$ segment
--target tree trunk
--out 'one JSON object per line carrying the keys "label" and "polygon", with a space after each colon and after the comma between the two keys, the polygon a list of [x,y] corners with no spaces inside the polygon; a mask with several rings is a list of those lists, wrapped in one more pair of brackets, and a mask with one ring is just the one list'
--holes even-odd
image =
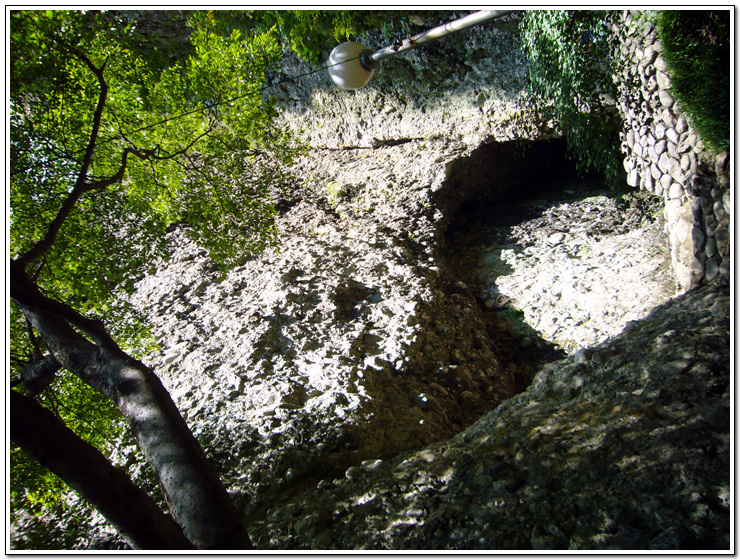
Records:
{"label": "tree trunk", "polygon": [[[243,550],[252,548],[244,523],[225,489],[159,378],[142,363],[130,357],[110,342],[98,347],[75,331],[59,312],[63,305],[56,301],[49,304],[55,313],[44,310],[46,298],[26,277],[11,274],[11,296],[36,330],[41,334],[48,349],[62,365],[115,403],[130,425],[148,462],[154,468],[175,521],[181,526],[188,539],[198,548]],[[97,337],[102,341],[111,341],[106,332]],[[70,309],[70,315],[79,323],[76,313]],[[89,321],[85,320],[85,327],[92,328]]]}
{"label": "tree trunk", "polygon": [[94,447],[80,438],[46,409],[30,398],[10,390],[10,438],[27,454],[33,457],[77,491],[115,526],[133,548],[142,549],[193,549],[193,545],[186,539],[180,527],[169,517],[163,513],[149,495],[135,485],[126,474],[112,465],[105,456]]}

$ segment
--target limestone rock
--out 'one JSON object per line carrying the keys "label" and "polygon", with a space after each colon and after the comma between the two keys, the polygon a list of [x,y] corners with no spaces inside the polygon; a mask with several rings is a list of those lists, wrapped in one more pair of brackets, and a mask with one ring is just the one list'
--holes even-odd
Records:
{"label": "limestone rock", "polygon": [[[357,479],[339,481],[332,489],[307,492],[272,508],[255,527],[259,545],[282,548],[314,547],[316,535],[329,533],[322,547],[337,549],[454,549],[467,550],[556,549],[592,550],[611,549],[727,549],[730,545],[730,465],[729,292],[726,285],[714,284],[687,293],[657,308],[649,317],[633,322],[623,334],[589,350],[599,361],[570,358],[543,368],[527,391],[510,400],[453,439],[395,458],[388,468]],[[296,520],[315,519],[296,530]]]}

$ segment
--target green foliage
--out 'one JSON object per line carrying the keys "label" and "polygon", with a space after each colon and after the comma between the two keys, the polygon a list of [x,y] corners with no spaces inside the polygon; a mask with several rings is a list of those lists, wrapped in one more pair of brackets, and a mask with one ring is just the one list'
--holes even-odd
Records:
{"label": "green foliage", "polygon": [[701,10],[687,10],[677,11],[667,10],[657,12],[657,27],[664,49],[664,56],[668,64],[672,87],[672,91],[688,113],[691,121],[707,147],[718,153],[730,148],[730,10],[705,11]]}
{"label": "green foliage", "polygon": [[290,50],[309,63],[320,64],[326,61],[332,49],[339,43],[350,40],[355,40],[360,36],[371,31],[381,31],[386,41],[404,38],[424,30],[427,22],[440,18],[444,19],[448,12],[440,11],[374,10],[295,10],[265,11],[249,10],[245,11],[217,11],[212,14],[213,22],[223,30],[239,29],[244,32],[272,32],[279,42],[282,50]]}
{"label": "green foliage", "polygon": [[[274,109],[261,95],[265,72],[282,54],[274,32],[245,32],[221,27],[212,12],[120,12],[31,10],[10,13],[10,257],[21,258],[46,238],[57,216],[65,217],[50,246],[29,262],[27,269],[44,293],[104,322],[109,332],[133,356],[142,356],[153,344],[141,319],[122,297],[158,258],[167,258],[166,230],[174,223],[187,223],[186,231],[207,249],[220,266],[227,267],[276,242],[274,201],[291,178],[285,169],[304,148],[287,132],[273,126]],[[113,405],[72,376],[63,374],[40,399],[86,440],[110,452],[111,442],[126,440],[120,416]],[[11,508],[37,517],[66,503],[61,482],[14,449],[11,454]],[[40,351],[17,307],[10,305],[11,374],[16,375]],[[68,215],[61,211],[66,200],[81,191]],[[100,125],[94,144],[90,143],[95,123]],[[107,95],[103,98],[101,80],[107,85]]]}
{"label": "green foliage", "polygon": [[568,149],[576,158],[577,167],[581,172],[598,171],[604,174],[609,185],[613,188],[617,185],[621,167],[619,132],[622,124],[613,101],[619,96],[613,77],[615,73],[615,62],[612,56],[612,37],[610,32],[611,12],[584,10],[571,11],[555,10],[540,11],[535,10],[526,12],[521,25],[522,43],[529,62],[529,74],[532,99],[537,105],[544,123],[553,115],[559,124],[568,142]]}
{"label": "green foliage", "polygon": [[340,184],[333,182],[329,182],[326,186],[326,198],[333,210],[336,210],[341,201],[350,201],[356,197],[358,189],[354,186],[349,184]]}
{"label": "green foliage", "polygon": [[145,62],[148,70],[157,75],[163,70],[185,60],[195,54],[191,36],[192,28],[188,23],[194,13],[188,11],[172,10],[165,11],[153,10],[100,11],[100,18],[114,26],[122,26],[130,31],[121,35],[118,40]]}
{"label": "green foliage", "polygon": [[[149,157],[128,157],[124,180],[105,189],[90,191],[67,218],[54,245],[45,254],[38,281],[52,295],[86,313],[108,320],[116,289],[130,290],[149,262],[165,254],[164,233],[169,223],[188,222],[190,234],[211,250],[211,255],[226,267],[275,241],[273,199],[288,177],[272,170],[283,168],[301,149],[287,133],[270,125],[274,111],[259,94],[266,67],[281,55],[271,34],[252,34],[248,39],[237,30],[219,35],[207,12],[191,14],[188,48],[180,48],[174,59],[156,48],[151,60],[130,13],[31,12],[14,12],[11,17],[11,257],[15,258],[34,246],[43,236],[77,179],[101,87],[79,53],[103,69],[109,90],[100,124],[101,138],[95,146],[88,176],[90,181],[114,176],[122,165],[123,148],[133,148]],[[152,71],[155,62],[165,58],[168,63]],[[120,323],[118,316],[108,324]]]}
{"label": "green foliage", "polygon": [[251,12],[249,17],[259,17],[262,21],[261,25],[273,25],[288,48],[304,60],[316,64],[323,62],[336,44],[350,39],[357,32],[353,21],[352,12],[343,10],[330,11],[326,10],[287,10],[282,11]]}

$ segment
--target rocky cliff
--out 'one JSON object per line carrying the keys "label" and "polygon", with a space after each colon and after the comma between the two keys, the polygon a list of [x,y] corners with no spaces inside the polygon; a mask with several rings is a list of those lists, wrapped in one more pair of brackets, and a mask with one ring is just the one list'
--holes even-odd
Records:
{"label": "rocky cliff", "polygon": [[[526,67],[514,33],[490,24],[384,64],[368,87],[352,92],[336,90],[322,73],[281,86],[282,124],[299,132],[311,148],[294,170],[297,181],[278,203],[280,245],[222,276],[202,249],[186,242],[180,230],[170,234],[176,255],[139,283],[133,302],[150,317],[162,351],[148,356],[249,521],[255,543],[264,549],[466,549],[729,548],[730,290],[722,278],[677,297],[661,199],[640,192],[618,200],[594,179],[578,179],[553,123],[528,122],[522,94]],[[295,76],[308,69],[289,59],[283,72]],[[370,36],[368,47],[384,46]]]}

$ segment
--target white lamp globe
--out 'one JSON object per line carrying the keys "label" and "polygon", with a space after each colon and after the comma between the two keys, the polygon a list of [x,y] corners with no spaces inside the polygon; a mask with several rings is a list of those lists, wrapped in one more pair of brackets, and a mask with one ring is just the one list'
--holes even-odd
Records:
{"label": "white lamp globe", "polygon": [[365,46],[355,42],[346,42],[337,46],[330,54],[328,71],[335,84],[344,89],[351,90],[361,88],[369,82],[374,73],[374,69],[370,70],[365,69],[362,65],[359,58],[360,54],[368,50]]}

